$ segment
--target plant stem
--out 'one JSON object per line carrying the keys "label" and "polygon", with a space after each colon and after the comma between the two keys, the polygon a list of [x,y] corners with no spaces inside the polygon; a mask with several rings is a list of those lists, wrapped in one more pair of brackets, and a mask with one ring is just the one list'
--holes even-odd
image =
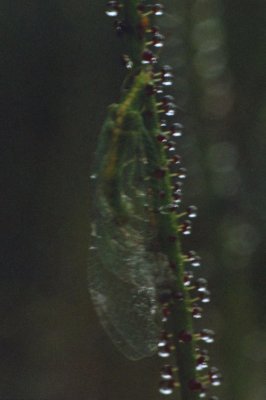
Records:
{"label": "plant stem", "polygon": [[[108,133],[108,151],[100,162],[102,164],[101,177],[105,195],[115,217],[116,228],[130,220],[128,213],[128,206],[124,206],[129,196],[124,191],[125,183],[130,186],[139,185],[144,199],[142,216],[148,226],[147,232],[153,231],[152,239],[146,238],[137,242],[138,246],[142,243],[149,257],[151,253],[155,259],[159,254],[166,263],[162,267],[162,276],[153,270],[154,288],[158,296],[157,302],[162,304],[163,329],[166,334],[166,342],[170,344],[170,350],[178,371],[179,385],[182,400],[200,400],[212,378],[197,371],[196,360],[199,355],[196,345],[197,336],[194,331],[191,308],[193,304],[189,289],[195,289],[195,285],[185,282],[185,256],[182,251],[181,242],[181,234],[185,224],[179,221],[180,216],[174,212],[179,205],[175,202],[174,183],[172,177],[172,168],[176,163],[166,149],[162,142],[170,143],[167,136],[171,130],[167,132],[162,128],[160,117],[163,112],[166,119],[175,114],[171,96],[165,96],[157,101],[158,79],[163,84],[162,71],[155,70],[156,58],[147,44],[157,45],[163,37],[153,25],[153,15],[160,14],[162,7],[159,3],[146,5],[136,0],[123,0],[121,10],[124,26],[124,38],[127,55],[131,61],[119,104],[114,107],[114,113]],[[135,179],[130,180],[132,175],[123,176],[124,166],[127,161],[134,162],[138,168],[144,167],[145,174],[135,175]],[[134,142],[138,137],[141,153],[135,152]],[[135,153],[133,159],[127,160],[130,148]],[[165,384],[174,384],[174,380],[166,381]],[[142,261],[145,257],[138,261],[138,268]],[[124,236],[129,241],[130,234]],[[140,342],[146,343],[144,336]],[[145,228],[141,233],[145,236]],[[164,297],[167,290],[169,296]],[[167,311],[167,318],[163,315]],[[141,154],[141,160],[137,155]]]}
{"label": "plant stem", "polygon": [[140,15],[137,9],[139,2],[138,0],[124,0],[123,5],[124,16],[124,20],[126,28],[126,33],[127,33],[125,42],[126,50],[131,59],[133,63],[134,67],[138,69],[141,65],[141,56],[144,46],[144,35],[142,35],[141,24],[141,20]]}
{"label": "plant stem", "polygon": [[[183,343],[179,341],[178,336],[180,332],[184,331],[192,334],[193,327],[191,311],[189,310],[190,304],[190,296],[184,285],[184,268],[180,240],[178,232],[178,222],[175,216],[170,213],[158,214],[158,240],[162,251],[167,257],[170,264],[176,266],[175,271],[176,291],[182,294],[184,300],[170,305],[170,313],[167,324],[167,328],[172,335],[175,348],[175,358],[178,369],[180,388],[182,400],[194,400],[199,399],[199,393],[192,391],[189,387],[189,382],[196,380],[195,355],[195,344],[193,339],[187,343]],[[156,140],[156,136],[160,133],[160,128],[157,105],[155,96],[147,97],[145,106],[147,117],[144,116],[144,121],[146,128],[155,141],[150,155],[151,165],[156,165],[166,171],[164,178],[159,181],[155,178],[151,178],[151,186],[153,191],[154,201],[154,209],[166,206],[173,202],[172,195],[172,187],[170,175],[167,168],[168,162],[165,152]],[[128,53],[134,65],[134,70],[141,68],[141,59],[145,41],[144,36],[141,30],[141,15],[137,10],[138,0],[124,0],[123,5],[126,30],[126,40]],[[158,198],[158,194],[162,190],[165,194],[163,200]],[[136,79],[133,84],[134,86],[138,80]],[[176,238],[172,241],[168,238]]]}
{"label": "plant stem", "polygon": [[[193,328],[191,311],[189,310],[190,296],[184,285],[184,265],[182,255],[180,239],[178,233],[178,224],[177,219],[170,213],[159,215],[159,240],[162,250],[167,256],[170,264],[176,266],[175,271],[176,291],[182,294],[184,300],[177,303],[172,303],[170,309],[171,312],[168,318],[167,326],[167,330],[173,334],[173,340],[175,348],[175,358],[179,373],[179,381],[182,400],[195,400],[199,398],[197,393],[190,390],[187,383],[192,380],[196,380],[195,355],[195,344],[193,340],[188,343],[179,343],[178,336],[181,331],[192,332]],[[164,191],[165,194],[163,202],[159,202],[155,197],[155,208],[166,206],[172,203],[172,186],[170,177],[168,171],[161,184],[155,179],[153,180],[154,192]],[[149,118],[150,123],[146,125],[154,139],[160,130],[156,103],[154,98],[150,100],[150,110],[153,114],[153,118]],[[156,147],[157,160],[157,165],[167,170],[167,159],[164,152],[159,143],[155,139]],[[170,242],[169,237],[176,237],[176,241]]]}

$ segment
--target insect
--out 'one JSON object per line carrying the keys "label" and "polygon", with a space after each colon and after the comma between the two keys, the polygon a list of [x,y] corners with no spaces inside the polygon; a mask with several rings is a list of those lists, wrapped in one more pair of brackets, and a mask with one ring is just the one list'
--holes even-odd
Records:
{"label": "insect", "polygon": [[149,176],[150,164],[149,155],[152,145],[152,141],[144,125],[142,116],[139,111],[120,105],[114,105],[110,107],[108,116],[102,131],[96,157],[93,224],[92,229],[92,236],[93,244],[91,248],[88,272],[89,290],[101,323],[116,346],[127,358],[135,360],[150,356],[157,350],[157,346],[161,323],[160,308],[158,304],[158,292],[161,284],[168,279],[167,258],[156,247],[157,226],[152,214],[152,197],[149,186]]}

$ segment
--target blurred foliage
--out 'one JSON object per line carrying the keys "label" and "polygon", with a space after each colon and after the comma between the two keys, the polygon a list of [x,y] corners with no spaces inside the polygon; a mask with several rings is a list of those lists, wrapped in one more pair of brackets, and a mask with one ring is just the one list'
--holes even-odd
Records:
{"label": "blurred foliage", "polygon": [[[104,12],[105,1],[35,0],[25,2],[2,0],[0,5],[1,31],[1,119],[3,203],[2,207],[1,304],[2,326],[0,338],[1,360],[0,391],[2,398],[29,399],[156,399],[159,363],[155,358],[132,364],[119,355],[99,325],[87,293],[86,270],[90,230],[89,209],[94,197],[89,192],[89,172],[97,138],[107,105],[117,100],[124,72],[119,60],[122,49]],[[223,371],[224,383],[220,390],[221,398],[236,400],[264,400],[266,396],[264,380],[266,359],[265,296],[266,179],[265,143],[266,115],[265,75],[266,67],[266,9],[264,0],[176,0],[164,0],[169,13],[160,23],[168,39],[161,59],[175,67],[176,81],[174,91],[177,101],[187,111],[179,116],[186,124],[186,135],[180,148],[189,176],[185,189],[185,202],[198,204],[200,212],[190,244],[204,259],[203,274],[209,277],[213,301],[206,309],[203,324],[217,331],[217,345],[212,348],[212,357]]]}

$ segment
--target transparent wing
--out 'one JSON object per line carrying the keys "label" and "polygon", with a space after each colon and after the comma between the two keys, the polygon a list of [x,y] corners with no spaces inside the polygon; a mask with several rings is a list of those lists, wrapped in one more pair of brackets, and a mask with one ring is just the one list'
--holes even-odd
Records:
{"label": "transparent wing", "polygon": [[141,132],[139,128],[135,131],[125,131],[117,148],[115,155],[117,161],[116,169],[111,182],[105,183],[103,176],[110,165],[110,161],[115,157],[113,152],[108,158],[108,147],[104,147],[107,152],[99,161],[100,165],[97,172],[97,180],[94,199],[93,243],[91,247],[88,272],[89,290],[101,323],[116,346],[127,358],[135,360],[152,355],[156,351],[160,327],[160,318],[157,297],[157,282],[162,270],[166,270],[166,258],[154,249],[154,244],[156,237],[156,225],[153,224],[149,215],[150,199],[147,177],[144,145],[140,136]]}
{"label": "transparent wing", "polygon": [[102,325],[121,352],[129,359],[135,360],[152,355],[156,351],[160,326],[159,310],[158,309],[156,288],[159,272],[165,265],[165,259],[162,255],[150,251],[153,235],[147,228],[146,216],[139,214],[128,215],[128,220],[124,223],[118,222],[105,198],[100,195],[96,197],[97,213],[93,227],[94,242],[90,253],[89,272],[88,276],[90,292]]}
{"label": "transparent wing", "polygon": [[[137,244],[128,246],[129,237],[125,238],[123,231],[119,241],[113,239],[113,243],[111,251],[105,251],[103,256],[101,248],[105,247],[101,237],[98,240],[99,247],[91,252],[89,271],[89,286],[91,295],[101,322],[114,343],[125,356],[130,359],[135,360],[152,355],[156,350],[158,340],[159,328],[158,312],[157,308],[156,297],[155,284],[152,271],[153,266],[150,260],[146,260],[141,248]],[[109,258],[109,261],[105,262],[104,257]],[[124,244],[122,243],[123,237],[126,239]],[[110,260],[115,258],[113,265]]]}

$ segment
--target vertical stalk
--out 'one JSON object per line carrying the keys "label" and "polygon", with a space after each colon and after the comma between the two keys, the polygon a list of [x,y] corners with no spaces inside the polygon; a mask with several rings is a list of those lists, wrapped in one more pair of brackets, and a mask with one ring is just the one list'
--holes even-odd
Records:
{"label": "vertical stalk", "polygon": [[[161,245],[162,251],[166,254],[170,265],[175,267],[175,278],[176,290],[181,296],[183,300],[178,302],[172,302],[168,304],[170,312],[166,326],[166,328],[173,336],[175,362],[178,368],[179,381],[182,400],[194,400],[199,399],[198,393],[191,390],[189,384],[196,380],[195,344],[192,333],[193,332],[192,315],[190,309],[190,296],[184,285],[184,265],[177,219],[170,213],[159,215],[159,241]],[[167,172],[161,183],[153,178],[153,187],[155,195],[163,190],[165,194],[163,201],[159,201],[155,196],[155,208],[167,206],[173,202],[172,195],[172,185],[170,175],[167,169],[167,159],[164,150],[156,140],[156,136],[160,131],[160,127],[156,102],[156,98],[149,99],[149,109],[152,113],[153,117],[148,119],[147,128],[154,138],[156,150],[152,156],[156,158],[155,163]],[[186,343],[179,340],[180,332],[184,332],[191,333],[191,340]]]}
{"label": "vertical stalk", "polygon": [[139,2],[138,0],[124,0],[123,5],[123,9],[124,21],[126,28],[126,34],[127,32],[125,43],[126,50],[132,61],[135,69],[141,67],[141,55],[144,48],[144,36],[142,33],[141,24],[141,20],[140,15],[137,9]]}
{"label": "vertical stalk", "polygon": [[[204,374],[197,372],[197,359],[199,355],[196,345],[196,340],[202,336],[194,332],[192,317],[192,309],[195,303],[190,294],[197,287],[195,282],[190,282],[194,277],[186,279],[189,272],[185,268],[185,264],[188,260],[182,251],[180,237],[185,228],[186,224],[180,220],[180,216],[189,215],[188,211],[182,212],[175,201],[175,190],[174,185],[178,183],[173,181],[173,167],[176,163],[165,148],[164,143],[170,143],[172,126],[163,129],[161,123],[161,113],[166,119],[175,114],[175,105],[171,97],[160,93],[158,82],[163,85],[164,71],[157,68],[156,61],[158,54],[156,45],[163,39],[157,28],[153,28],[154,16],[162,14],[163,6],[157,3],[147,4],[141,3],[137,0],[125,0],[120,4],[116,1],[107,2],[113,7],[120,7],[123,20],[123,34],[127,55],[133,64],[126,78],[127,84],[117,108],[112,122],[113,126],[110,130],[110,147],[107,158],[103,163],[101,177],[108,190],[105,194],[112,209],[119,213],[118,203],[122,196],[117,185],[120,174],[123,169],[121,151],[121,145],[127,119],[130,113],[134,112],[144,136],[143,143],[147,167],[147,196],[149,206],[147,220],[156,233],[154,241],[147,251],[154,250],[155,255],[162,253],[168,265],[161,268],[170,268],[164,273],[167,277],[167,287],[161,288],[162,283],[157,283],[158,300],[161,304],[163,319],[163,330],[166,335],[171,355],[178,370],[178,383],[173,378],[162,381],[162,394],[166,385],[171,392],[175,386],[179,386],[182,400],[198,400],[204,395],[208,386],[213,380],[211,372]],[[132,123],[132,132],[136,130],[137,125]],[[116,218],[116,223],[124,223],[121,219]],[[176,177],[180,177],[180,172],[175,172]],[[126,132],[130,132],[129,125]]]}

